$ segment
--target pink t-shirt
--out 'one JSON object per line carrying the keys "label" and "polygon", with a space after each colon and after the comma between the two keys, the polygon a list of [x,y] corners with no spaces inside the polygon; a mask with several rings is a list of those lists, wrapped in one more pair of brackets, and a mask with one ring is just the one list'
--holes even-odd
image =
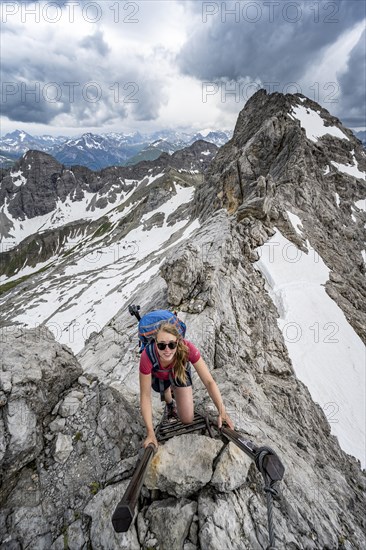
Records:
{"label": "pink t-shirt", "polygon": [[[153,365],[152,365],[146,352],[146,350],[144,350],[141,355],[140,360],[140,365],[139,369],[141,373],[146,374],[146,375],[151,374]],[[189,349],[188,361],[193,364],[197,362],[200,358],[200,353],[198,349],[189,341],[184,339],[183,341]],[[165,380],[169,380],[169,373],[172,369],[174,365],[174,362],[166,367],[162,367],[160,363],[160,368],[165,370],[167,372],[160,373],[156,373],[155,377]],[[156,354],[159,359],[159,356],[156,348]]]}

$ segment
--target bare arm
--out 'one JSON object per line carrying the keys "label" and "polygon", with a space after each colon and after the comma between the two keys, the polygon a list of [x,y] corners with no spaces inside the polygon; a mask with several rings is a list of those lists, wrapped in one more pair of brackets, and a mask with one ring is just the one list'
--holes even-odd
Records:
{"label": "bare arm", "polygon": [[193,364],[193,365],[206,388],[219,413],[219,417],[218,422],[220,428],[223,420],[226,422],[230,428],[234,429],[234,424],[227,413],[218,387],[211,374],[206,364],[201,357],[197,362]]}
{"label": "bare arm", "polygon": [[140,403],[141,411],[146,428],[147,432],[147,436],[144,442],[144,447],[145,447],[152,442],[157,448],[158,444],[155,435],[153,424],[152,412],[151,395],[151,374],[146,375],[140,372],[139,378],[140,384]]}

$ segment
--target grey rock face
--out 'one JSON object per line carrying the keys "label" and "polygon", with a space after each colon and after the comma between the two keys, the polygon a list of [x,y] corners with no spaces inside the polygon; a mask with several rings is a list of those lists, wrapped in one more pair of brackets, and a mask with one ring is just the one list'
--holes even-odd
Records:
{"label": "grey rock face", "polygon": [[84,537],[81,520],[77,520],[66,528],[64,533],[57,538],[53,543],[50,550],[64,550],[66,544],[69,550],[83,550],[87,548],[87,544]]}
{"label": "grey rock face", "polygon": [[238,207],[237,216],[238,221],[241,221],[245,218],[251,216],[258,219],[262,219],[268,217],[270,214],[273,202],[275,191],[274,183],[270,175],[268,178],[268,182],[261,174],[253,186],[253,190],[247,197],[243,198],[243,203]]}
{"label": "grey rock face", "polygon": [[58,433],[55,444],[54,459],[58,462],[65,463],[69,457],[73,449],[72,440],[71,436],[65,435]]}
{"label": "grey rock face", "polygon": [[[9,326],[2,334],[2,367],[0,378],[2,396],[0,441],[2,445],[0,501],[0,542],[10,548],[64,548],[65,541],[69,541],[69,548],[87,548],[92,539],[94,547],[107,548],[111,539],[119,549],[120,539],[111,537],[110,518],[126,484],[113,486],[113,496],[106,498],[106,512],[103,517],[100,512],[105,495],[103,487],[109,480],[119,480],[131,472],[131,458],[121,462],[121,454],[135,453],[142,436],[141,427],[133,417],[133,410],[116,391],[99,385],[88,376],[80,377],[82,371],[78,362],[68,349],[58,344],[47,329],[25,330]],[[139,548],[136,536],[127,535],[125,548]],[[94,497],[98,503],[93,507]]]}
{"label": "grey rock face", "polygon": [[80,406],[80,402],[84,395],[83,393],[79,392],[72,392],[67,395],[61,404],[58,411],[62,417],[68,417],[74,415],[78,410]]}
{"label": "grey rock face", "polygon": [[[14,548],[29,548],[33,550],[40,549],[45,550],[51,546],[52,540],[52,536],[50,532],[50,527],[44,516],[42,507],[41,505],[33,507],[18,507],[8,518],[9,531],[13,534],[5,539],[5,544],[11,543]],[[20,545],[16,545],[17,541],[21,541]]]}
{"label": "grey rock face", "polygon": [[163,265],[161,269],[162,278],[170,278],[169,297],[168,295],[169,302],[179,306],[183,301],[187,299],[192,290],[200,282],[203,266],[203,262],[200,253],[200,249],[191,243],[185,247],[184,254],[177,253],[172,255]]}
{"label": "grey rock face", "polygon": [[149,508],[146,515],[146,519],[149,520],[151,534],[148,533],[144,540],[148,541],[151,536],[155,536],[159,543],[160,550],[168,550],[172,548],[178,549],[183,548],[185,539],[187,538],[194,516],[197,510],[197,503],[186,499],[175,500],[171,498],[160,502],[154,502]]}
{"label": "grey rock face", "polygon": [[230,442],[225,448],[216,464],[215,470],[210,483],[220,492],[230,492],[244,485],[247,479],[249,469],[252,463],[250,458],[237,447],[237,446]]}
{"label": "grey rock face", "polygon": [[91,517],[92,521],[92,526],[90,534],[93,548],[100,550],[107,548],[114,550],[124,549],[127,550],[139,550],[140,546],[133,526],[127,533],[117,534],[111,527],[111,513],[117,505],[127,486],[126,482],[114,486],[108,487],[99,493],[88,505],[85,509],[85,514]]}

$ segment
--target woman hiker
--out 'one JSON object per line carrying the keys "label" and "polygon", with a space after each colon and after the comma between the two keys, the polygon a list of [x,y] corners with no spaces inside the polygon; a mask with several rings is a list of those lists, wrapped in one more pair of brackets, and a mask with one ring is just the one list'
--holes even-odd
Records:
{"label": "woman hiker", "polygon": [[[192,380],[188,361],[192,363],[207,390],[219,413],[218,426],[221,427],[224,421],[232,430],[235,426],[225,409],[219,389],[212,376],[198,349],[189,341],[181,337],[176,327],[172,324],[163,322],[157,330],[154,341],[151,345],[159,363],[159,369],[153,372],[153,365],[145,348],[141,355],[140,362],[140,402],[142,415],[147,429],[147,436],[144,442],[146,448],[151,442],[158,448],[158,444],[154,431],[152,415],[151,392],[151,387],[162,394],[167,404],[168,417],[173,417],[177,415],[184,424],[192,423],[194,416],[194,410],[192,388]],[[171,386],[173,388],[176,405],[172,397]]]}

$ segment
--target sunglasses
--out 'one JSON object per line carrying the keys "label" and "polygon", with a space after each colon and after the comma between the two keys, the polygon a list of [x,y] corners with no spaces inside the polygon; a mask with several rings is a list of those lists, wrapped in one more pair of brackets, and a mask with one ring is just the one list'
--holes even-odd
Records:
{"label": "sunglasses", "polygon": [[162,351],[166,349],[166,347],[167,347],[172,350],[176,349],[178,343],[176,342],[178,341],[172,341],[167,344],[166,343],[158,342],[157,342],[156,346],[157,344],[158,349]]}

